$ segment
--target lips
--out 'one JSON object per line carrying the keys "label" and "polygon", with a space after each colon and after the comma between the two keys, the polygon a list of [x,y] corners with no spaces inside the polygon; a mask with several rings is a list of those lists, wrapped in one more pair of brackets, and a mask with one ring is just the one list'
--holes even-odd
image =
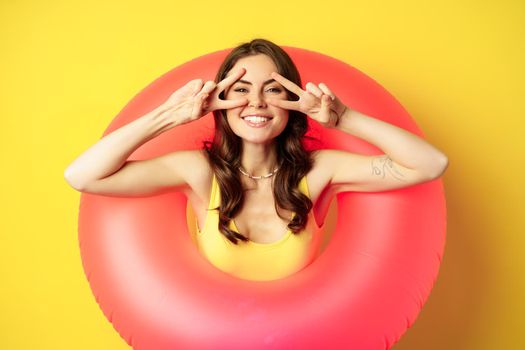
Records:
{"label": "lips", "polygon": [[241,117],[246,123],[248,125],[251,127],[260,128],[258,127],[263,127],[268,124],[271,119],[273,119],[274,118],[268,115],[254,114],[250,114],[252,115],[241,116]]}
{"label": "lips", "polygon": [[274,118],[270,115],[258,114],[248,114],[250,115],[241,116],[242,119],[244,119],[248,117],[260,117],[272,119]]}

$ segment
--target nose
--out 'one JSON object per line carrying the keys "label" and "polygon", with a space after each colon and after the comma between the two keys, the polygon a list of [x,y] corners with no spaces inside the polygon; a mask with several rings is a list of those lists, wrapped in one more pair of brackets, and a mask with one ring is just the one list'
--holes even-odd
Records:
{"label": "nose", "polygon": [[254,94],[249,97],[249,106],[258,108],[265,107],[265,102],[263,98],[261,97],[259,93],[255,92]]}

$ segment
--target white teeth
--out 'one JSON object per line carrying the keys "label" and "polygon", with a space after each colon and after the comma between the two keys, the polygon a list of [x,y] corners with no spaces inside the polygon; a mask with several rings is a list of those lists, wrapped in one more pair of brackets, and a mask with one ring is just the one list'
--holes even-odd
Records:
{"label": "white teeth", "polygon": [[246,120],[257,123],[263,122],[268,120],[271,119],[267,117],[255,116],[248,116],[244,118]]}

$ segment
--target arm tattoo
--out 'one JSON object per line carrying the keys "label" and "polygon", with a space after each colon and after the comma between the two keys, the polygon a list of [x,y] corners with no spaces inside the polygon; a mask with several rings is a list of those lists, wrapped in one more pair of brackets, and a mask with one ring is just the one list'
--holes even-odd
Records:
{"label": "arm tattoo", "polygon": [[371,163],[372,169],[372,174],[375,175],[382,176],[383,179],[388,172],[391,175],[395,178],[401,181],[406,181],[403,179],[404,175],[397,169],[396,170],[395,164],[389,156],[387,155],[377,158],[373,158]]}

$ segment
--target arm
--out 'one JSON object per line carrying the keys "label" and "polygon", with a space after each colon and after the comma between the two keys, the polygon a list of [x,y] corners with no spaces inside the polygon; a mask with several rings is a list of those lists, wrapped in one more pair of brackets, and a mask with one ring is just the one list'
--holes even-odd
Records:
{"label": "arm", "polygon": [[376,156],[366,156],[340,151],[334,151],[326,152],[327,162],[334,167],[332,175],[332,184],[338,186],[341,191],[379,191],[405,187],[437,178],[443,174],[449,164],[446,155],[420,137],[396,126],[366,115],[357,111],[346,108],[338,122],[336,128],[342,131],[359,137],[375,145],[386,153]]}
{"label": "arm", "polygon": [[69,184],[78,191],[105,194],[121,195],[148,193],[154,192],[163,186],[175,186],[183,182],[182,177],[168,171],[175,155],[166,155],[144,161],[126,161],[129,156],[140,146],[165,131],[177,125],[176,121],[168,119],[161,105],[160,107],[127,124],[107,135],[92,146],[72,162],[65,170],[64,177]]}
{"label": "arm", "polygon": [[179,186],[184,187],[188,184],[191,169],[196,169],[194,165],[205,164],[204,156],[198,158],[199,151],[179,151],[151,159],[138,161],[125,161],[135,150],[147,141],[176,126],[194,121],[215,110],[239,107],[247,103],[247,99],[227,100],[218,99],[219,94],[239,77],[245,73],[245,69],[238,69],[234,73],[217,84],[213,80],[203,83],[202,79],[192,80],[172,94],[165,103],[152,111],[105,136],[71,163],[64,172],[65,179],[71,186],[79,191],[108,195],[140,196],[153,194],[167,188],[174,189]]}
{"label": "arm", "polygon": [[448,165],[448,159],[443,153],[421,138],[403,129],[348,108],[340,101],[324,83],[317,85],[310,82],[306,84],[306,91],[277,72],[273,72],[272,77],[290,91],[299,96],[299,100],[293,101],[274,99],[268,99],[269,103],[278,107],[299,111],[306,114],[324,126],[330,128],[334,127],[344,132],[355,135],[375,145],[386,153],[379,156],[365,156],[342,151],[324,150],[319,155],[320,169],[326,170],[326,175],[330,180],[330,184],[335,187],[336,191],[377,191],[403,187],[437,178],[444,172]]}

